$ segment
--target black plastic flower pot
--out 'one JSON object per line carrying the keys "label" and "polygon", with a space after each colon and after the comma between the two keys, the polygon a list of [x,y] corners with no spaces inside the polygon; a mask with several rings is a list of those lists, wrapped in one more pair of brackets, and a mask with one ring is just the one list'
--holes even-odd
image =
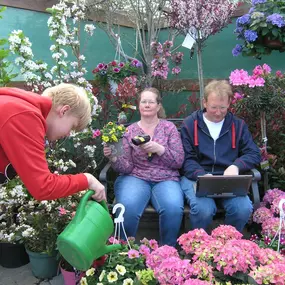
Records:
{"label": "black plastic flower pot", "polygon": [[29,263],[29,258],[25,250],[25,247],[21,244],[4,243],[0,243],[0,265],[7,268],[15,268],[20,267],[28,263]]}

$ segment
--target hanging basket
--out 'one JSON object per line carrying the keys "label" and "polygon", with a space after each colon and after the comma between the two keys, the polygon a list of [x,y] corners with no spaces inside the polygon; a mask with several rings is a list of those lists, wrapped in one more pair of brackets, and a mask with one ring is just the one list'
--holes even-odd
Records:
{"label": "hanging basket", "polygon": [[275,39],[274,40],[272,39],[267,38],[269,37],[265,37],[263,41],[264,46],[265,46],[269,48],[274,50],[285,51],[285,44],[283,43],[279,40]]}

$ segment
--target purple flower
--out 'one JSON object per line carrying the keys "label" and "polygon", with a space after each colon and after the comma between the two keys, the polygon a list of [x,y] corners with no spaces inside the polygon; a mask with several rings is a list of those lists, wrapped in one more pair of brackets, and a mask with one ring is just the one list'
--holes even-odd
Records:
{"label": "purple flower", "polygon": [[266,0],[252,0],[252,5],[255,5],[265,3],[268,1]]}
{"label": "purple flower", "polygon": [[254,7],[251,7],[248,13],[250,14],[254,12],[255,11]]}
{"label": "purple flower", "polygon": [[258,37],[257,32],[255,31],[250,30],[246,30],[244,34],[245,38],[248,42],[254,42]]}
{"label": "purple flower", "polygon": [[273,23],[271,24],[278,26],[280,28],[284,26],[285,26],[285,23],[284,18],[279,14],[275,13],[267,17],[266,21],[269,23]]}
{"label": "purple flower", "polygon": [[238,43],[232,51],[233,56],[238,56],[242,51],[242,45],[239,44]]}
{"label": "purple flower", "polygon": [[117,68],[117,67],[113,69],[113,72],[118,73],[120,72],[120,68]]}
{"label": "purple flower", "polygon": [[99,70],[103,69],[105,64],[103,63],[99,63],[97,66],[97,67]]}
{"label": "purple flower", "polygon": [[246,14],[238,18],[236,24],[237,22],[237,26],[242,25],[249,23],[250,19],[250,15],[248,14]]}
{"label": "purple flower", "polygon": [[133,61],[132,59],[131,65],[137,67],[141,67],[142,65],[142,63],[136,59],[134,59]]}

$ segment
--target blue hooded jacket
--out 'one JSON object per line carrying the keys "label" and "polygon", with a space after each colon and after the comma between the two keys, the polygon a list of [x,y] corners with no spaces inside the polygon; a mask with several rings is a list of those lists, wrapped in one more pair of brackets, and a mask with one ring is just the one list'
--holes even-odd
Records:
{"label": "blue hooded jacket", "polygon": [[208,128],[203,119],[203,110],[199,110],[194,112],[184,120],[181,129],[182,140],[185,153],[185,160],[183,166],[183,174],[190,180],[197,180],[197,177],[209,173],[216,175],[222,175],[224,171],[228,166],[233,165],[238,166],[240,174],[255,167],[260,163],[261,159],[260,150],[254,142],[246,124],[243,120],[236,117],[230,112],[227,113],[218,139],[214,141],[209,132]]}

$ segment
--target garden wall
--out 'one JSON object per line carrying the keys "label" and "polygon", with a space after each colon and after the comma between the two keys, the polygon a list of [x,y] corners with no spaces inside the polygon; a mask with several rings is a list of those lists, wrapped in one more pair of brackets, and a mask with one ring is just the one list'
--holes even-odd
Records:
{"label": "garden wall", "polygon": [[[235,18],[232,23],[221,32],[211,37],[207,40],[207,44],[203,52],[203,64],[204,76],[206,80],[213,78],[227,78],[232,70],[238,68],[246,69],[250,71],[255,65],[266,63],[270,65],[274,71],[279,69],[285,71],[285,53],[274,52],[269,56],[265,57],[261,60],[241,56],[237,57],[233,57],[231,52],[234,46],[238,43],[233,32],[235,25]],[[7,10],[3,14],[0,27],[0,38],[7,37],[11,31],[21,29],[30,39],[33,45],[33,49],[36,59],[41,59],[51,65],[53,65],[49,48],[51,44],[48,34],[47,21],[50,15],[46,13],[15,8],[7,6]],[[165,88],[169,96],[164,96],[164,104],[168,114],[176,113],[180,105],[186,103],[189,105],[189,98],[193,90],[198,93],[198,89],[197,85],[198,81],[196,55],[190,60],[190,53],[188,49],[182,47],[178,50],[184,52],[184,59],[181,66],[182,71],[177,79],[171,75],[169,77],[170,80]],[[86,67],[88,71],[87,78],[92,79],[92,71],[99,62],[113,60],[115,56],[115,49],[111,44],[107,35],[101,28],[97,27],[94,36],[87,41],[84,32],[82,40],[85,44],[83,53],[87,59],[87,65]],[[119,32],[121,36],[124,51],[129,55],[136,56],[139,60],[139,55],[135,55],[134,51],[132,46],[135,44],[135,30],[128,27],[120,27]],[[168,32],[166,29],[161,32],[159,41],[164,42],[168,36]],[[177,38],[176,44],[181,44],[184,38],[182,35]],[[177,88],[181,88],[181,86],[185,86],[186,91],[177,93]],[[21,76],[15,79],[21,82]],[[18,68],[15,65],[15,72]]]}

